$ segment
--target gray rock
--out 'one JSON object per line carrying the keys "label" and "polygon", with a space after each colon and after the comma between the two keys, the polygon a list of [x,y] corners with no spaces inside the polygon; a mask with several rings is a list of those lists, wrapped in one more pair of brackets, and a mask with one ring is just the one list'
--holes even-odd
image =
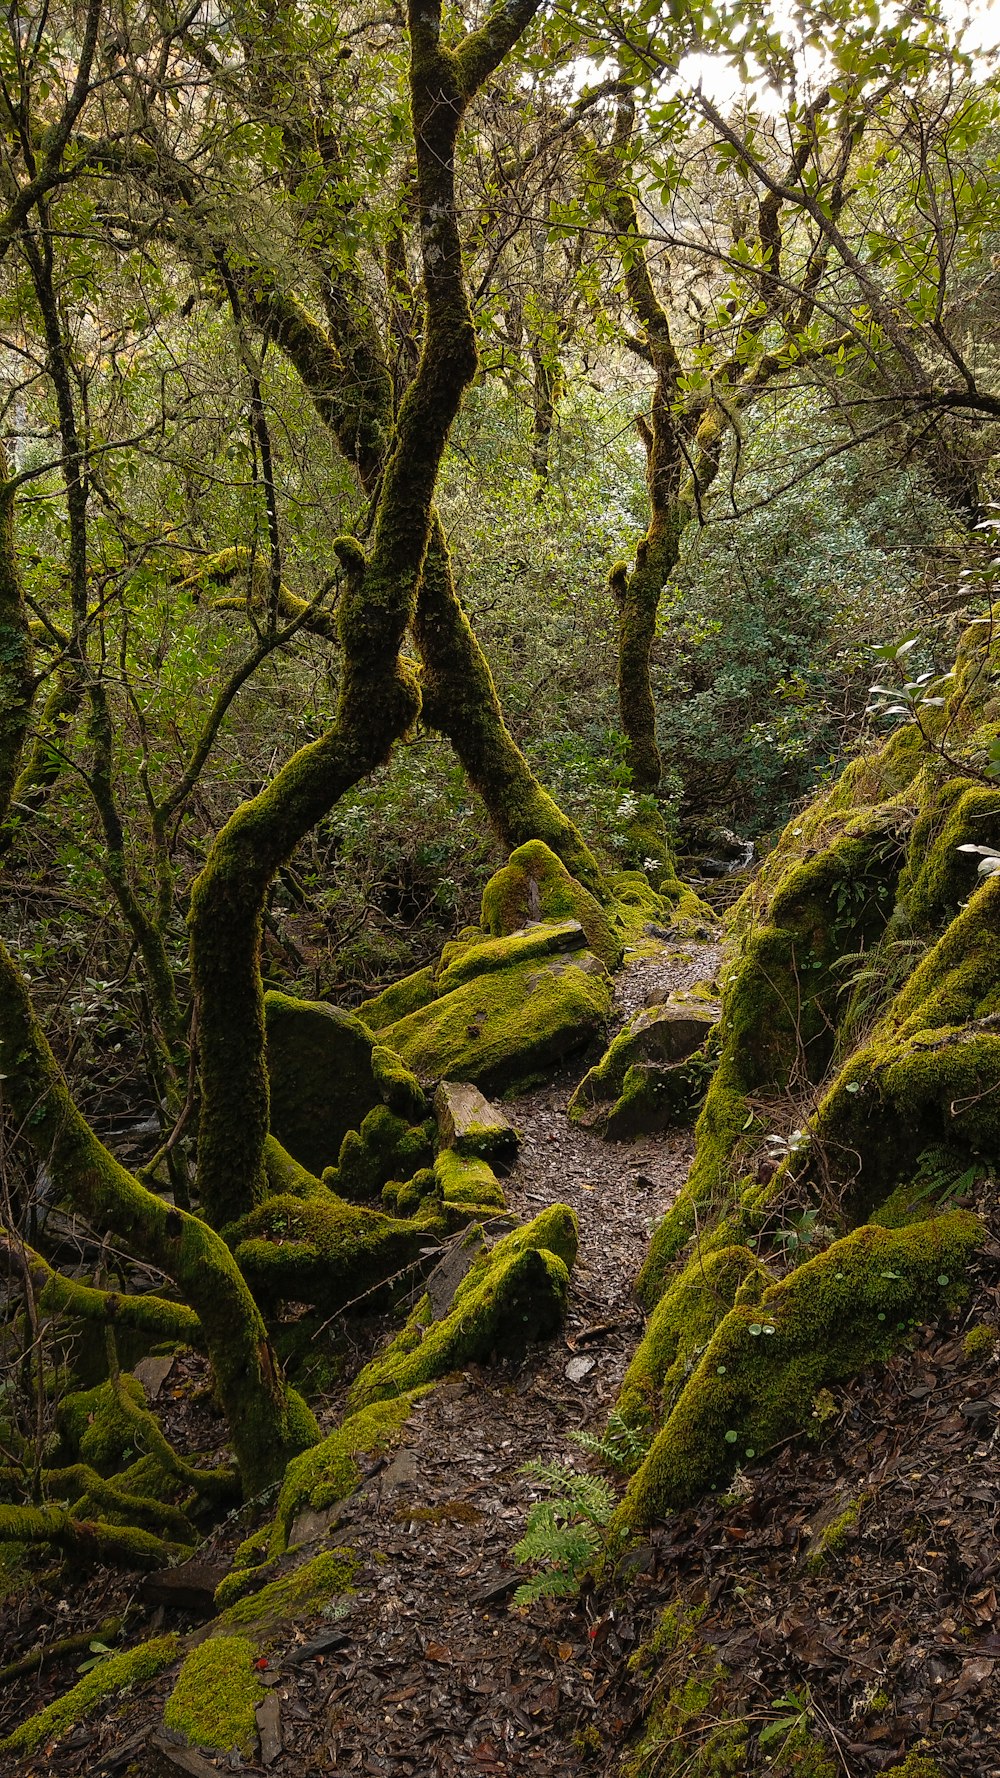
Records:
{"label": "gray rock", "polygon": [[433,1097],[441,1148],[454,1148],[459,1155],[476,1157],[486,1161],[500,1174],[509,1172],[516,1159],[519,1141],[517,1132],[500,1109],[489,1102],[475,1086],[466,1082],[442,1081]]}

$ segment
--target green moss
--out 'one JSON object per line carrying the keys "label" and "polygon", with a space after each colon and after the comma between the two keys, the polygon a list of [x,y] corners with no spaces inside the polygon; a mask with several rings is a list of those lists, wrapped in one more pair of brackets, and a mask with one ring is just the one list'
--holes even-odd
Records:
{"label": "green moss", "polygon": [[961,1269],[980,1236],[980,1224],[967,1213],[956,1211],[902,1230],[861,1227],[765,1291],[757,1305],[738,1304],[726,1313],[628,1490],[612,1528],[627,1534],[645,1527],[667,1510],[687,1505],[731,1474],[737,1464],[765,1451],[807,1423],[813,1399],[822,1386],[854,1374],[862,1365],[888,1355],[916,1320],[953,1302]]}
{"label": "green moss", "polygon": [[269,1626],[318,1612],[336,1598],[350,1590],[358,1568],[358,1558],[351,1549],[342,1548],[323,1552],[247,1597],[231,1603],[223,1612],[219,1622],[226,1627],[256,1627],[261,1633]]}
{"label": "green moss", "polygon": [[236,1261],[259,1301],[270,1306],[284,1300],[307,1302],[331,1312],[356,1299],[419,1258],[429,1234],[437,1228],[432,1205],[424,1215],[408,1220],[395,1219],[370,1209],[348,1204],[328,1191],[308,1200],[278,1197],[268,1200],[232,1230]]}
{"label": "green moss", "polygon": [[371,1031],[379,1032],[408,1014],[426,1005],[437,996],[436,971],[434,965],[429,965],[392,984],[373,997],[362,1002],[357,1013]]}
{"label": "green moss", "polygon": [[473,979],[516,965],[587,948],[588,939],[579,921],[572,919],[561,922],[541,924],[500,937],[482,937],[473,944],[445,946],[437,979],[438,995],[445,994]]}
{"label": "green moss", "polygon": [[434,1171],[441,1198],[447,1204],[454,1204],[485,1210],[505,1210],[506,1202],[503,1190],[491,1167],[483,1160],[473,1157],[464,1157],[452,1149],[443,1149],[435,1159]]}
{"label": "green moss", "polygon": [[858,1526],[862,1512],[868,1497],[864,1494],[847,1505],[844,1509],[818,1531],[814,1537],[806,1561],[806,1566],[811,1572],[818,1573],[826,1564],[830,1556],[840,1552]]}
{"label": "green moss", "polygon": [[390,1447],[408,1418],[414,1397],[400,1394],[395,1399],[375,1402],[353,1413],[319,1443],[290,1462],[278,1498],[274,1519],[267,1533],[267,1553],[273,1558],[287,1549],[289,1533],[297,1514],[306,1507],[322,1511],[349,1495],[362,1479],[356,1459],[360,1455],[374,1456]]}
{"label": "green moss", "polygon": [[389,1180],[382,1190],[382,1204],[387,1213],[403,1217],[416,1214],[427,1199],[440,1200],[440,1187],[434,1167],[419,1168],[411,1178],[405,1181]]}
{"label": "green moss", "polygon": [[679,1602],[665,1611],[651,1640],[634,1657],[632,1665],[651,1683],[646,1718],[639,1740],[623,1762],[623,1778],[730,1778],[744,1778],[748,1746],[747,1726],[738,1720],[729,1673],[697,1631],[702,1611]]}
{"label": "green moss", "polygon": [[701,1255],[677,1277],[654,1308],[625,1377],[617,1403],[618,1412],[634,1427],[656,1422],[672,1407],[697,1357],[707,1346],[719,1323],[736,1301],[756,1303],[770,1281],[766,1270],[746,1246],[725,1246]]}
{"label": "green moss", "polygon": [[769,1750],[767,1771],[775,1778],[841,1778],[842,1768],[807,1721],[799,1721],[777,1745],[777,1752],[773,1745]]}
{"label": "green moss", "polygon": [[552,1336],[565,1314],[570,1266],[576,1261],[577,1221],[567,1206],[555,1205],[527,1225],[512,1232],[476,1260],[457,1289],[447,1315],[440,1321],[432,1321],[428,1297],[423,1298],[389,1348],[365,1367],[353,1385],[348,1398],[352,1408],[407,1392],[469,1363],[522,1356],[529,1343]]}
{"label": "green moss", "polygon": [[[336,1168],[328,1168],[323,1174],[323,1183],[341,1198],[351,1202],[368,1202],[378,1197],[389,1179],[407,1180],[420,1168],[431,1164],[434,1156],[433,1126],[429,1119],[421,1125],[411,1125],[384,1105],[378,1105],[366,1114],[359,1131],[348,1131],[341,1144]],[[426,1100],[420,1096],[426,1110]]]}
{"label": "green moss", "polygon": [[272,1195],[288,1195],[305,1198],[323,1193],[321,1181],[291,1156],[281,1145],[273,1135],[268,1135],[264,1148],[264,1162],[269,1190]]}
{"label": "green moss", "polygon": [[242,1636],[218,1635],[202,1643],[187,1655],[173,1690],[164,1708],[164,1726],[184,1736],[191,1745],[223,1752],[234,1750],[249,1758],[254,1752],[257,1738],[256,1709],[267,1693],[254,1670],[259,1651],[253,1642]]}
{"label": "green moss", "polygon": [[[136,1440],[136,1426],[120,1404],[113,1383],[107,1381],[88,1390],[67,1394],[59,1404],[56,1413],[56,1423],[66,1448],[100,1474],[110,1474],[120,1468],[125,1455],[133,1451]],[[130,1376],[123,1376],[121,1385],[129,1399],[139,1407],[145,1407],[145,1392],[138,1380]]]}
{"label": "green moss", "polygon": [[31,1753],[62,1736],[106,1699],[155,1676],[177,1658],[182,1648],[182,1638],[174,1632],[108,1657],[100,1662],[67,1693],[30,1718],[0,1743],[0,1749],[6,1752]]}
{"label": "green moss", "polygon": [[987,1324],[978,1324],[968,1330],[963,1340],[963,1354],[968,1362],[978,1362],[986,1360],[992,1356],[1000,1339],[1000,1332],[995,1325]]}
{"label": "green moss", "polygon": [[424,1080],[447,1079],[469,1081],[486,1091],[510,1089],[554,1065],[601,1033],[610,1012],[610,982],[595,960],[584,953],[572,959],[554,959],[522,964],[470,981],[391,1027],[385,1036]]}
{"label": "green moss", "polygon": [[372,1071],[382,1099],[392,1112],[415,1125],[427,1116],[428,1109],[427,1099],[416,1077],[393,1050],[384,1044],[376,1044],[371,1053]]}
{"label": "green moss", "polygon": [[662,1007],[642,1008],[614,1039],[599,1063],[585,1076],[571,1098],[568,1109],[571,1120],[584,1123],[608,1137],[625,1139],[688,1120],[704,1096],[718,1056],[718,1041],[714,1034],[717,1010],[702,999],[677,994]]}
{"label": "green moss", "polygon": [[482,925],[493,938],[515,933],[535,920],[550,923],[578,921],[586,934],[588,946],[610,968],[618,967],[623,947],[600,903],[572,875],[542,840],[530,840],[513,851],[508,862],[488,883],[482,897]]}

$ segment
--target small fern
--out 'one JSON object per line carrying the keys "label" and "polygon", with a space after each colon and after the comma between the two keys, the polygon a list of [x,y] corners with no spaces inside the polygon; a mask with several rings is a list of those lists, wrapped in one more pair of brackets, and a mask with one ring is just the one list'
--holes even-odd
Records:
{"label": "small fern", "polygon": [[626,1475],[633,1474],[647,1454],[652,1438],[651,1431],[634,1429],[616,1409],[610,1413],[605,1433],[601,1436],[582,1431],[570,1432],[569,1437],[590,1454],[596,1456],[610,1468]]}
{"label": "small fern", "polygon": [[536,1459],[522,1467],[521,1472],[550,1490],[550,1498],[535,1503],[529,1511],[525,1533],[512,1552],[518,1562],[537,1565],[540,1571],[519,1586],[514,1594],[514,1605],[527,1605],[544,1598],[566,1596],[576,1591],[585,1570],[603,1543],[603,1530],[616,1507],[614,1492],[602,1478],[574,1471],[558,1463]]}

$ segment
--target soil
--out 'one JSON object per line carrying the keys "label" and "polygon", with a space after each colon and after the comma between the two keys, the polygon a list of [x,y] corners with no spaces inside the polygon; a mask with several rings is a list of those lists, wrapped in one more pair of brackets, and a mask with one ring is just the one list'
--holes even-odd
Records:
{"label": "soil", "polygon": [[[628,1586],[513,1610],[510,1597],[524,1575],[510,1554],[538,1488],[522,1470],[535,1457],[585,1468],[593,1462],[570,1435],[602,1432],[643,1323],[630,1289],[653,1227],[683,1182],[694,1144],[690,1129],[616,1146],[568,1123],[564,1106],[584,1068],[580,1064],[507,1107],[523,1138],[519,1161],[505,1188],[514,1213],[529,1218],[553,1200],[570,1203],[580,1217],[581,1243],[564,1334],[516,1367],[469,1368],[419,1402],[397,1450],[375,1465],[318,1542],[352,1545],[362,1558],[354,1593],[289,1629],[263,1674],[277,1731],[256,1759],[163,1753],[158,1771],[384,1775],[525,1773],[554,1778],[613,1773],[647,1702],[628,1658],[678,1596],[702,1610],[696,1643],[729,1669],[725,1707],[777,1721],[794,1694],[846,1778],[869,1778],[926,1737],[950,1778],[1000,1778],[993,1726],[1000,1715],[1000,1638],[996,1541],[1000,1383],[995,1345],[969,1360],[958,1328],[925,1330],[910,1351],[831,1396],[813,1439],[790,1444],[741,1475],[730,1494],[659,1526],[632,1564]],[[189,1613],[142,1605],[140,1583],[102,1570],[82,1580],[61,1570],[0,1610],[4,1658],[128,1611],[128,1640],[197,1623]],[[171,1681],[169,1677],[93,1716],[42,1755],[0,1765],[0,1772],[78,1778],[153,1770],[147,1749]],[[621,1019],[658,992],[713,975],[717,949],[687,945],[627,965],[617,992]],[[9,1685],[0,1701],[0,1733],[73,1683],[80,1654]],[[1000,1325],[1000,1245],[984,1249],[963,1324]],[[187,1399],[209,1443],[202,1375],[182,1366],[166,1390],[180,1413]],[[857,1521],[815,1570],[808,1565],[822,1524],[860,1501]],[[245,1513],[213,1530],[204,1554],[222,1559],[248,1528]],[[340,1403],[335,1391],[323,1419],[332,1425]],[[326,1650],[306,1648],[320,1634]]]}

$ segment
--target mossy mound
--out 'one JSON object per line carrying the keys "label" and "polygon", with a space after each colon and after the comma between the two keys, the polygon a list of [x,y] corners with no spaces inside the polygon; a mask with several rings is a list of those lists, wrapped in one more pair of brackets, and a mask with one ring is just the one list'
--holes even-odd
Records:
{"label": "mossy mound", "polygon": [[[134,1449],[136,1438],[135,1422],[120,1404],[112,1383],[107,1381],[87,1390],[74,1392],[63,1397],[57,1408],[56,1422],[66,1456],[79,1459],[100,1474],[109,1476],[123,1469],[123,1457]],[[146,1407],[146,1395],[141,1383],[134,1377],[126,1376],[121,1379],[124,1393],[138,1408]]]}
{"label": "mossy mound", "polygon": [[415,1126],[397,1116],[385,1105],[378,1105],[365,1115],[359,1130],[349,1130],[342,1141],[336,1167],[324,1169],[323,1184],[346,1202],[364,1203],[376,1200],[389,1180],[407,1181],[420,1169],[430,1165],[434,1157],[433,1124],[429,1121]]}
{"label": "mossy mound", "polygon": [[485,1362],[493,1358],[519,1359],[531,1343],[552,1336],[560,1325],[565,1313],[569,1275],[577,1250],[577,1223],[572,1211],[564,1205],[551,1206],[531,1223],[512,1232],[475,1260],[457,1288],[443,1320],[435,1321],[429,1295],[423,1297],[390,1347],[365,1367],[351,1388],[348,1400],[353,1409],[411,1391],[471,1362]]}
{"label": "mossy mound", "polygon": [[257,1737],[256,1710],[266,1694],[255,1667],[260,1652],[255,1643],[243,1635],[215,1635],[188,1653],[164,1710],[164,1726],[182,1735],[189,1744],[221,1753],[237,1752],[248,1758],[255,1750]]}
{"label": "mossy mound", "polygon": [[375,1039],[370,1028],[357,1017],[325,1003],[301,1001],[273,991],[265,996],[271,1130],[278,1143],[308,1172],[317,1175],[336,1158],[347,1131],[358,1131],[366,1115],[375,1107],[385,1104],[397,1115],[412,1122],[426,1115],[427,1107],[419,1085],[399,1057]]}
{"label": "mossy mound", "polygon": [[541,958],[476,977],[390,1027],[383,1035],[421,1079],[434,1081],[446,1078],[468,1081],[486,1091],[506,1091],[525,1084],[587,1044],[603,1031],[610,1012],[611,983],[599,961],[586,951],[569,957]]}
{"label": "mossy mound", "polygon": [[259,1302],[269,1309],[286,1300],[309,1303],[330,1313],[347,1305],[419,1259],[429,1237],[440,1230],[433,1203],[413,1220],[398,1219],[346,1202],[324,1188],[323,1193],[304,1200],[288,1196],[270,1198],[228,1231],[238,1264]]}
{"label": "mossy mound", "polygon": [[483,891],[481,917],[483,929],[494,938],[515,933],[533,923],[578,922],[585,932],[589,949],[611,969],[616,968],[622,956],[622,944],[605,912],[593,895],[571,876],[559,858],[541,840],[532,840],[517,848],[509,857],[508,864],[495,874]]}
{"label": "mossy mound", "polygon": [[[964,1264],[981,1238],[981,1224],[966,1212],[956,1211],[899,1230],[862,1226],[763,1291],[756,1303],[739,1301],[722,1317],[629,1487],[615,1520],[616,1530],[630,1533],[647,1527],[664,1512],[684,1506],[807,1422],[814,1397],[823,1386],[850,1376],[867,1363],[887,1356],[922,1318],[953,1306]],[[688,1285],[696,1285],[703,1266],[697,1254],[685,1273]],[[654,1378],[663,1360],[650,1348],[645,1359]],[[656,1323],[652,1339],[663,1341],[664,1325]]]}

